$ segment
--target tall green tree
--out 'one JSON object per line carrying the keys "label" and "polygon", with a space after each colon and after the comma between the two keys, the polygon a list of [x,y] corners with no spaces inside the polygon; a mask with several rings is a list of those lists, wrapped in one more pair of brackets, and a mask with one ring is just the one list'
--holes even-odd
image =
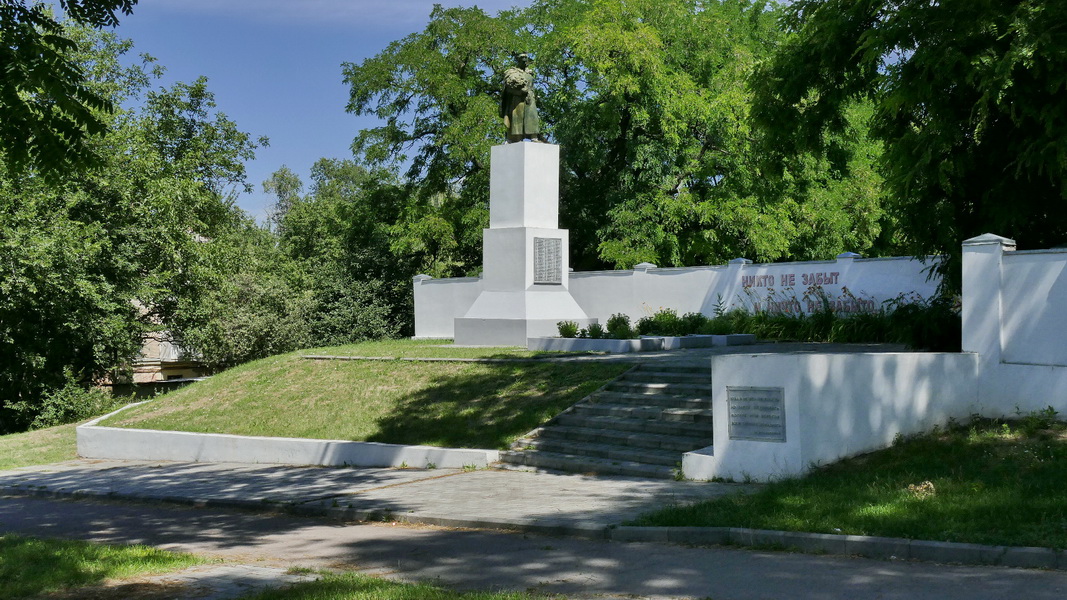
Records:
{"label": "tall green tree", "polygon": [[108,32],[66,24],[62,35],[75,43],[64,58],[79,65],[92,92],[106,99],[111,106],[136,105],[132,110],[100,111],[93,115],[107,126],[103,138],[87,140],[98,159],[96,166],[43,176],[33,166],[0,175],[0,412],[0,431],[19,430],[31,422],[64,387],[89,384],[124,372],[136,356],[145,332],[171,322],[183,299],[203,288],[195,274],[210,264],[204,253],[205,242],[234,228],[241,220],[228,191],[244,185],[243,158],[249,156],[257,143],[210,107],[213,99],[203,82],[151,91],[153,66],[122,67],[120,59],[132,46]]}
{"label": "tall green tree", "polygon": [[[412,259],[396,246],[398,238],[393,235],[403,205],[401,192],[393,178],[384,172],[372,172],[352,161],[323,158],[313,166],[311,192],[303,197],[293,196],[279,228],[281,250],[300,265],[307,278],[306,286],[312,305],[307,318],[309,331],[316,345],[335,345],[411,332],[411,278]],[[293,183],[284,167],[274,174],[271,181],[287,180]]]}
{"label": "tall green tree", "polygon": [[[108,114],[115,108],[110,98],[94,89],[83,65],[72,56],[78,43],[54,17],[50,8],[39,1],[29,5],[25,0],[5,0],[0,5],[0,111],[0,159],[12,174],[29,167],[46,177],[58,176],[66,171],[83,168],[98,161],[100,157],[93,151],[92,139],[106,131]],[[118,13],[130,14],[137,0],[61,0],[60,5],[72,22],[93,27],[115,26],[118,22]]]}
{"label": "tall green tree", "polygon": [[383,125],[361,132],[352,146],[360,160],[376,166],[405,165],[409,199],[397,234],[414,248],[428,248],[431,275],[475,273],[480,265],[480,229],[487,224],[488,148],[505,140],[497,113],[502,74],[518,50],[533,54],[544,129],[551,141],[562,145],[561,226],[571,229],[572,264],[581,269],[631,265],[647,260],[664,266],[716,262],[739,256],[765,260],[784,258],[827,258],[843,250],[876,251],[884,217],[877,174],[869,168],[870,156],[880,149],[864,137],[861,119],[849,135],[838,135],[843,152],[832,160],[813,155],[768,173],[764,168],[749,117],[751,97],[747,81],[756,66],[772,54],[781,40],[774,7],[742,0],[539,0],[527,8],[490,16],[478,9],[436,8],[426,29],[396,42],[371,59],[344,67],[351,90],[350,112],[379,116]]}
{"label": "tall green tree", "polygon": [[862,101],[872,105],[871,134],[885,146],[878,163],[891,196],[900,238],[914,254],[947,254],[946,282],[957,282],[960,240],[986,231],[1018,238],[1025,247],[1046,247],[1067,241],[1067,53],[1067,4],[1057,0],[938,1],[904,0],[798,0],[785,8],[785,23],[795,33],[756,75],[756,117],[778,147],[800,152],[824,148],[825,133],[843,130],[849,108]]}

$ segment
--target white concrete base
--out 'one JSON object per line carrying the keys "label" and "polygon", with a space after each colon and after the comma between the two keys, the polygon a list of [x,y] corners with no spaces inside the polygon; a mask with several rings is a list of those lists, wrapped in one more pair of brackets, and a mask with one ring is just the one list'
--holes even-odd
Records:
{"label": "white concrete base", "polygon": [[442,468],[484,467],[499,460],[499,450],[457,449],[423,446],[410,446],[368,442],[263,437],[99,427],[97,423],[135,404],[77,427],[77,453],[84,458],[194,462],[222,462],[328,466]]}
{"label": "white concrete base", "polygon": [[527,345],[528,350],[535,351],[588,352],[626,353],[646,350],[657,350],[662,349],[662,340],[657,338],[635,339],[599,339],[577,338],[543,337],[529,338]]}
{"label": "white concrete base", "polygon": [[535,351],[592,352],[623,353],[694,348],[703,348],[719,346],[748,345],[757,342],[753,334],[729,334],[727,335],[660,336],[643,336],[637,339],[620,340],[616,339],[565,338],[555,337],[533,337],[528,340],[526,346],[528,350]]}
{"label": "white concrete base", "polygon": [[[979,411],[977,381],[978,355],[967,353],[852,353],[846,354],[731,354],[712,357],[714,446],[684,454],[681,466],[686,479],[705,480],[716,478],[763,481],[800,475],[814,467],[891,445],[895,436],[919,433],[953,419],[963,420]],[[783,390],[784,441],[732,440],[729,388],[763,388]]]}
{"label": "white concrete base", "polygon": [[460,345],[512,346],[525,346],[529,338],[558,335],[558,322],[563,321],[576,321],[582,328],[596,321],[589,319],[565,289],[554,286],[546,290],[506,291],[484,291],[464,317],[455,319],[455,344]]}

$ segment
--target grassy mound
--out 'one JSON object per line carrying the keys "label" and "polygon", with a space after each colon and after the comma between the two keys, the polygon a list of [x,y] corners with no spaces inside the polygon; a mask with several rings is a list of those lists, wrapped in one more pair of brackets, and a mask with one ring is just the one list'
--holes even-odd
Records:
{"label": "grassy mound", "polygon": [[69,424],[38,430],[0,436],[0,470],[26,466],[48,464],[70,460],[77,458],[75,424]]}
{"label": "grassy mound", "polygon": [[1067,547],[1067,430],[1067,424],[1055,421],[1052,411],[1010,422],[983,419],[904,440],[887,449],[836,463],[802,477],[773,483],[750,495],[737,495],[683,507],[670,508],[638,519],[634,524],[656,526],[725,526],[763,529],[880,536],[1018,546]]}
{"label": "grassy mound", "polygon": [[227,434],[328,439],[475,448],[502,448],[625,371],[630,365],[596,362],[569,363],[545,362],[500,363],[384,361],[308,361],[303,355],[482,357],[529,357],[529,351],[502,352],[498,349],[456,349],[415,341],[393,341],[295,352],[245,364],[122,413],[102,424],[110,426]]}

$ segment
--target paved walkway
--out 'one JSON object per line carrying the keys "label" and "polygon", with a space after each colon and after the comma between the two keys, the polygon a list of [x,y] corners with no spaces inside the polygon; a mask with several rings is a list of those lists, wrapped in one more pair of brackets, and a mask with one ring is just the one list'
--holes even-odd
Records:
{"label": "paved walkway", "polygon": [[695,548],[644,543],[625,543],[430,527],[408,527],[383,524],[354,526],[314,519],[219,508],[194,508],[157,504],[60,500],[0,496],[0,532],[85,539],[105,543],[140,543],[216,557],[237,564],[283,569],[290,566],[347,569],[407,581],[426,581],[462,589],[526,590],[566,595],[570,598],[708,598],[719,600],[1060,600],[1067,597],[1067,573],[996,567],[969,567],[724,548]]}
{"label": "paved walkway", "polygon": [[735,484],[686,482],[611,477],[596,477],[515,471],[438,469],[432,470],[311,468],[266,465],[151,462],[145,461],[83,460],[0,472],[0,490],[165,501],[222,506],[260,506],[283,505],[298,512],[327,513],[337,517],[392,519],[447,526],[527,530],[602,538],[606,527],[622,523],[642,513],[673,504],[686,503],[730,493],[746,486]]}

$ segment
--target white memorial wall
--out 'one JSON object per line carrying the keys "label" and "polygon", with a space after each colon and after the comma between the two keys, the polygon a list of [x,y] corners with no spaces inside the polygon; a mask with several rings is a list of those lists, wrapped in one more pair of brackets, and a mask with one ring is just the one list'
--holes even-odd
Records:
{"label": "white memorial wall", "polygon": [[980,358],[978,401],[984,414],[996,414],[1008,416],[1042,410],[1050,406],[1062,415],[1067,415],[1067,271],[1067,249],[1016,251],[1015,241],[991,234],[986,234],[963,242],[962,316],[963,320],[962,350],[977,353]]}
{"label": "white memorial wall", "polygon": [[[672,309],[680,313],[699,312],[712,316],[718,308],[744,307],[752,311],[811,312],[822,301],[811,291],[820,290],[836,311],[843,314],[878,309],[884,302],[902,296],[929,298],[935,293],[938,281],[927,276],[931,263],[907,257],[863,259],[846,253],[832,261],[756,264],[739,259],[727,265],[678,268],[659,268],[646,264],[632,270],[582,272],[569,273],[568,291],[585,315],[602,323],[615,313],[627,314],[633,321],[662,309]],[[455,338],[454,320],[465,315],[486,286],[482,278],[433,279],[421,274],[414,279],[415,338]],[[554,327],[546,335],[555,335]]]}

